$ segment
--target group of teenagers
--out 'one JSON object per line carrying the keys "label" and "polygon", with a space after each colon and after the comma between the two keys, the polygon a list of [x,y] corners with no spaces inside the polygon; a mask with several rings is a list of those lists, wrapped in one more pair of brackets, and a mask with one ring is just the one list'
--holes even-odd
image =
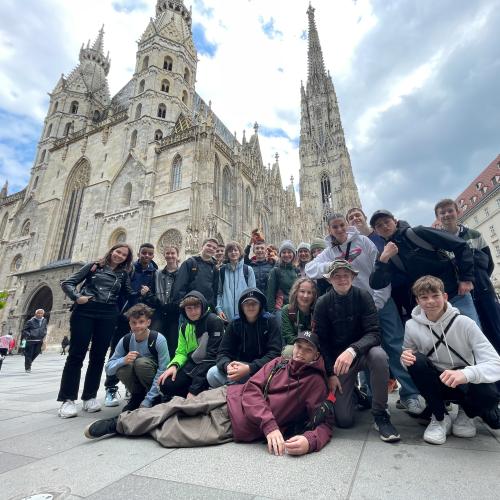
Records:
{"label": "group of teenagers", "polygon": [[[133,436],[148,434],[165,447],[204,446],[232,441],[247,442],[265,439],[270,453],[300,455],[320,450],[330,440],[333,427],[353,427],[357,409],[371,408],[375,428],[384,442],[398,442],[401,436],[392,423],[388,407],[389,380],[396,379],[400,390],[396,407],[427,422],[423,440],[433,444],[444,444],[448,435],[471,438],[476,434],[475,416],[493,429],[500,429],[500,306],[490,279],[493,266],[491,254],[480,233],[458,224],[458,208],[452,199],[444,199],[434,209],[441,228],[413,227],[384,210],[377,210],[368,221],[360,207],[328,216],[328,237],[296,246],[288,239],[277,248],[268,245],[260,231],[255,230],[246,248],[233,241],[223,246],[214,238],[205,239],[199,253],[179,264],[179,250],[174,244],[164,247],[165,268],[159,270],[154,261],[154,246],[146,242],[140,248],[136,262],[128,244],[115,244],[100,261],[90,262],[60,284],[73,303],[70,325],[70,344],[58,394],[60,418],[77,417],[77,401],[82,366],[88,350],[89,358],[81,399],[84,412],[98,412],[102,406],[96,398],[104,365],[106,374],[104,406],[119,406],[118,381],[124,384],[130,396],[118,417],[94,421],[84,429],[88,439],[114,434]],[[110,359],[104,361],[111,345]]]}

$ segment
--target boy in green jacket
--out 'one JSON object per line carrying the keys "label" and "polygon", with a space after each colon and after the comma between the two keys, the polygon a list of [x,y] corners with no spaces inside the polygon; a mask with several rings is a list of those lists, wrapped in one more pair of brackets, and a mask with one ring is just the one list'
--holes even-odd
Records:
{"label": "boy in green jacket", "polygon": [[199,291],[192,291],[185,296],[179,307],[186,320],[180,323],[178,345],[174,357],[163,374],[159,377],[158,382],[165,401],[169,401],[173,396],[190,397],[208,389],[206,375],[209,368],[215,365],[216,358],[220,342],[222,338],[224,327],[222,320],[215,314],[210,312],[205,297]]}

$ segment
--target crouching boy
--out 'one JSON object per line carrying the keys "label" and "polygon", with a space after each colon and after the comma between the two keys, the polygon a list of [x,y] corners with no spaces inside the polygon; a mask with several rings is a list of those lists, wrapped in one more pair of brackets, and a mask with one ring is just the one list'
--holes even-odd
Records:
{"label": "crouching boy", "polygon": [[329,377],[329,385],[337,400],[335,406],[335,422],[338,427],[351,427],[354,421],[354,402],[353,393],[358,372],[368,369],[372,388],[372,410],[375,426],[384,442],[394,442],[400,440],[400,435],[392,424],[387,410],[389,370],[387,355],[380,345],[381,341],[377,311],[373,299],[368,291],[352,286],[353,279],[358,274],[347,260],[337,259],[331,263],[325,278],[331,283],[333,288],[319,299],[316,304],[313,317],[313,331],[317,332],[325,360],[326,370]]}
{"label": "crouching boy", "polygon": [[324,363],[320,356],[318,338],[314,333],[305,331],[300,333],[295,341],[291,361],[279,357],[267,363],[243,385],[230,385],[207,391],[191,398],[174,398],[169,402],[150,408],[140,408],[111,419],[99,420],[89,425],[85,430],[86,437],[95,438],[114,433],[130,436],[149,434],[164,447],[190,447],[220,444],[231,441],[250,442],[266,437],[269,452],[276,455],[302,455],[319,450],[331,439],[331,403],[327,398]]}
{"label": "crouching boy", "polygon": [[[412,310],[412,318],[407,322],[401,362],[407,369],[417,387],[425,399],[432,414],[431,421],[424,433],[424,441],[434,444],[445,444],[447,435],[451,433],[458,437],[474,437],[477,429],[472,418],[478,416],[493,429],[500,428],[499,396],[494,383],[500,379],[500,357],[473,320],[463,315],[448,302],[443,283],[440,279],[432,276],[424,276],[417,280],[412,288],[418,305]],[[452,401],[459,405],[458,413],[454,421],[446,410],[445,401]]]}
{"label": "crouching boy", "polygon": [[124,315],[128,318],[131,332],[124,336],[117,345],[113,355],[106,365],[106,372],[108,376],[116,375],[129,391],[131,395],[129,402],[124,406],[123,411],[129,411],[134,410],[140,406],[149,408],[160,401],[160,395],[157,382],[159,377],[165,370],[169,361],[168,345],[165,338],[162,334],[149,329],[154,311],[144,304],[137,304],[129,309]]}
{"label": "crouching boy", "polygon": [[244,290],[238,302],[239,315],[232,320],[225,332],[218,351],[216,365],[208,370],[207,379],[210,387],[216,388],[229,383],[244,383],[265,364],[280,355],[282,343],[280,329],[276,320],[270,313],[266,312],[266,296],[256,288],[249,288]]}

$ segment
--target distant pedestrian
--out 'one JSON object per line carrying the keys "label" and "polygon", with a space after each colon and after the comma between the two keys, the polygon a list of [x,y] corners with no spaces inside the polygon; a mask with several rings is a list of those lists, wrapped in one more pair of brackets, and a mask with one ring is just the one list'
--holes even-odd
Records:
{"label": "distant pedestrian", "polygon": [[41,353],[44,340],[47,334],[47,320],[44,316],[45,312],[43,309],[37,309],[34,316],[25,323],[22,334],[26,341],[25,352],[25,369],[26,373],[30,373],[33,362],[36,358]]}
{"label": "distant pedestrian", "polygon": [[65,335],[62,340],[61,345],[61,355],[66,355],[66,350],[69,345],[69,341],[68,336]]}
{"label": "distant pedestrian", "polygon": [[13,338],[10,334],[6,334],[0,337],[0,369],[1,369],[3,362],[9,351],[9,347],[11,342]]}

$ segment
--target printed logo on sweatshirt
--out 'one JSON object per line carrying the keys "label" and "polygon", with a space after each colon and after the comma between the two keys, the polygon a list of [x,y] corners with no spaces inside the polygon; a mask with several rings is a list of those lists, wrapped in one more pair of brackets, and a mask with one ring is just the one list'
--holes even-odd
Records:
{"label": "printed logo on sweatshirt", "polygon": [[214,337],[218,337],[221,336],[221,332],[219,331],[215,331],[213,335]]}
{"label": "printed logo on sweatshirt", "polygon": [[[350,248],[349,255],[347,261],[351,263],[358,257],[362,254],[362,248],[358,246],[357,246],[353,248]],[[345,260],[346,254],[344,250],[340,255],[336,257],[336,259],[340,258],[344,258]]]}

